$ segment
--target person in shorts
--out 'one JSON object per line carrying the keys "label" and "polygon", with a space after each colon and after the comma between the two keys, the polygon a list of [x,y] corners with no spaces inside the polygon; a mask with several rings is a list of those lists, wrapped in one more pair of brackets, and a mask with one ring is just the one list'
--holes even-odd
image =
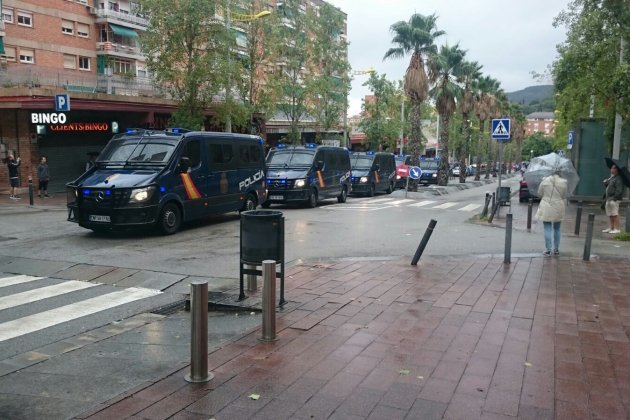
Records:
{"label": "person in shorts", "polygon": [[49,197],[47,190],[50,177],[49,172],[49,168],[47,162],[47,158],[42,156],[40,162],[37,168],[38,180],[39,183],[38,188],[38,196],[42,199],[42,192],[44,195],[44,197]]}
{"label": "person in shorts", "polygon": [[13,154],[9,154],[7,160],[8,171],[9,175],[10,189],[10,199],[17,200],[21,198],[17,194],[17,190],[19,186],[19,173],[18,169],[21,164],[21,160],[19,157],[16,159]]}
{"label": "person in shorts", "polygon": [[606,214],[609,218],[609,227],[601,232],[615,234],[620,233],[619,222],[619,205],[623,197],[624,185],[619,173],[619,168],[614,164],[610,167],[611,177],[603,181],[606,187],[605,202],[605,210]]}

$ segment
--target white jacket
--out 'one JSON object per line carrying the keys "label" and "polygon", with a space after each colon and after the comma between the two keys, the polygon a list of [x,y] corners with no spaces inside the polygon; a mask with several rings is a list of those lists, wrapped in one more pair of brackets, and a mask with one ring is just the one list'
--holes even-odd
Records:
{"label": "white jacket", "polygon": [[568,193],[567,180],[555,174],[543,179],[538,189],[538,195],[541,199],[536,215],[537,219],[544,222],[561,222],[565,216],[567,193]]}

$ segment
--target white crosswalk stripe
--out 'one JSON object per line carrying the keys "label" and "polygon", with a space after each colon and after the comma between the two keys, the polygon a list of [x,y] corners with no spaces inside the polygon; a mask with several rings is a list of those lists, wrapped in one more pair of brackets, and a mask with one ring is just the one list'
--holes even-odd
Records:
{"label": "white crosswalk stripe", "polygon": [[400,199],[402,200],[398,200],[386,203],[388,205],[392,205],[396,206],[405,203],[413,202],[415,200],[411,199]]}
{"label": "white crosswalk stripe", "polygon": [[372,211],[403,207],[413,207],[431,209],[444,210],[449,209],[464,212],[472,212],[480,208],[482,205],[477,203],[455,202],[444,202],[440,203],[434,200],[422,200],[418,201],[413,199],[399,199],[388,197],[390,198],[366,199],[354,200],[344,204],[337,204],[324,207],[327,211],[347,210],[360,211]]}
{"label": "white crosswalk stripe", "polygon": [[86,316],[100,312],[128,303],[160,294],[161,292],[153,289],[135,288],[129,288],[122,290],[87,299],[70,304],[9,321],[0,324],[0,342],[14,338]]}
{"label": "white crosswalk stripe", "polygon": [[415,207],[421,207],[428,206],[428,205],[436,203],[436,201],[432,201],[426,200],[428,201],[422,201],[412,204],[411,204],[408,206]]}
{"label": "white crosswalk stripe", "polygon": [[481,204],[470,204],[466,206],[458,209],[458,211],[466,211],[468,212],[473,211],[481,207]]}
{"label": "white crosswalk stripe", "polygon": [[67,281],[62,283],[43,287],[27,291],[6,296],[0,297],[0,310],[18,306],[28,303],[52,297],[59,296],[64,294],[97,286],[99,284],[79,281]]}
{"label": "white crosswalk stripe", "polygon": [[6,287],[14,285],[21,284],[34,281],[44,279],[41,277],[37,277],[25,275],[16,275],[18,276],[13,276],[0,278],[0,287]]}
{"label": "white crosswalk stripe", "polygon": [[453,202],[447,202],[433,207],[431,208],[436,209],[447,209],[457,205],[459,203]]}

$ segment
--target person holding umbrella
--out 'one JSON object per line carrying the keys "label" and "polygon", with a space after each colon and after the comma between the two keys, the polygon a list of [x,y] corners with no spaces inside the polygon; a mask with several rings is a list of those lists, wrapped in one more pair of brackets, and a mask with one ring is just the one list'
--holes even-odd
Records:
{"label": "person holding umbrella", "polygon": [[525,179],[529,186],[529,190],[542,199],[536,214],[537,219],[543,222],[544,229],[545,249],[543,256],[559,255],[559,250],[561,231],[561,223],[565,215],[567,199],[575,191],[580,179],[571,161],[555,153],[551,153],[546,155],[533,158],[524,174]]}
{"label": "person holding umbrella", "polygon": [[601,232],[615,234],[620,233],[619,222],[619,204],[623,198],[624,186],[630,184],[630,178],[627,174],[627,170],[625,167],[621,167],[617,161],[609,158],[606,158],[607,165],[610,169],[611,176],[603,181],[604,185],[606,186],[605,201],[605,210],[606,214],[609,218],[609,227]]}

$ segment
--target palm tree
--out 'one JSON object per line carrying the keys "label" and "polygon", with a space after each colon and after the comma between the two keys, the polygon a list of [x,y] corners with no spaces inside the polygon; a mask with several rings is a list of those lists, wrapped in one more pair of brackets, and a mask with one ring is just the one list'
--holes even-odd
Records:
{"label": "palm tree", "polygon": [[466,159],[469,153],[469,141],[471,136],[471,132],[470,114],[474,107],[473,83],[481,77],[481,70],[483,66],[478,64],[478,62],[472,62],[467,61],[462,64],[461,74],[459,80],[463,87],[463,93],[459,103],[459,107],[462,117],[462,140],[458,149],[457,154],[460,167],[460,172],[459,183],[466,183]]}
{"label": "palm tree", "polygon": [[[477,151],[476,164],[477,168],[475,176],[476,181],[480,180],[480,173],[482,156],[482,149],[486,151],[486,155],[488,154],[487,149],[487,143],[484,143],[485,139],[485,123],[492,114],[495,100],[492,93],[498,89],[499,82],[488,76],[483,76],[473,84],[475,93],[474,92],[475,104],[474,109],[479,122],[479,135],[477,147]],[[486,175],[489,177],[489,171]],[[489,169],[487,164],[487,171]]]}
{"label": "palm tree", "polygon": [[462,89],[457,82],[457,78],[461,77],[462,65],[464,62],[465,51],[461,50],[458,44],[451,47],[447,45],[441,46],[439,54],[432,55],[429,65],[429,79],[434,85],[430,92],[431,96],[435,99],[437,111],[442,122],[440,129],[438,142],[440,151],[440,163],[438,173],[438,185],[443,186],[448,185],[449,171],[449,135],[451,118],[456,108],[456,99],[461,96]]}
{"label": "palm tree", "polygon": [[[411,121],[410,144],[412,159],[412,165],[417,165],[419,161],[422,133],[421,132],[421,105],[427,99],[429,88],[429,83],[425,68],[426,61],[428,56],[437,52],[437,48],[434,43],[436,38],[445,34],[444,31],[437,30],[436,25],[437,16],[435,14],[427,16],[419,14],[413,14],[408,21],[399,21],[390,26],[390,30],[393,35],[392,43],[396,46],[389,49],[384,55],[384,59],[395,58],[402,58],[411,53],[411,59],[404,78],[404,90],[411,103],[410,123]],[[417,189],[417,181],[410,184],[413,190]]]}

